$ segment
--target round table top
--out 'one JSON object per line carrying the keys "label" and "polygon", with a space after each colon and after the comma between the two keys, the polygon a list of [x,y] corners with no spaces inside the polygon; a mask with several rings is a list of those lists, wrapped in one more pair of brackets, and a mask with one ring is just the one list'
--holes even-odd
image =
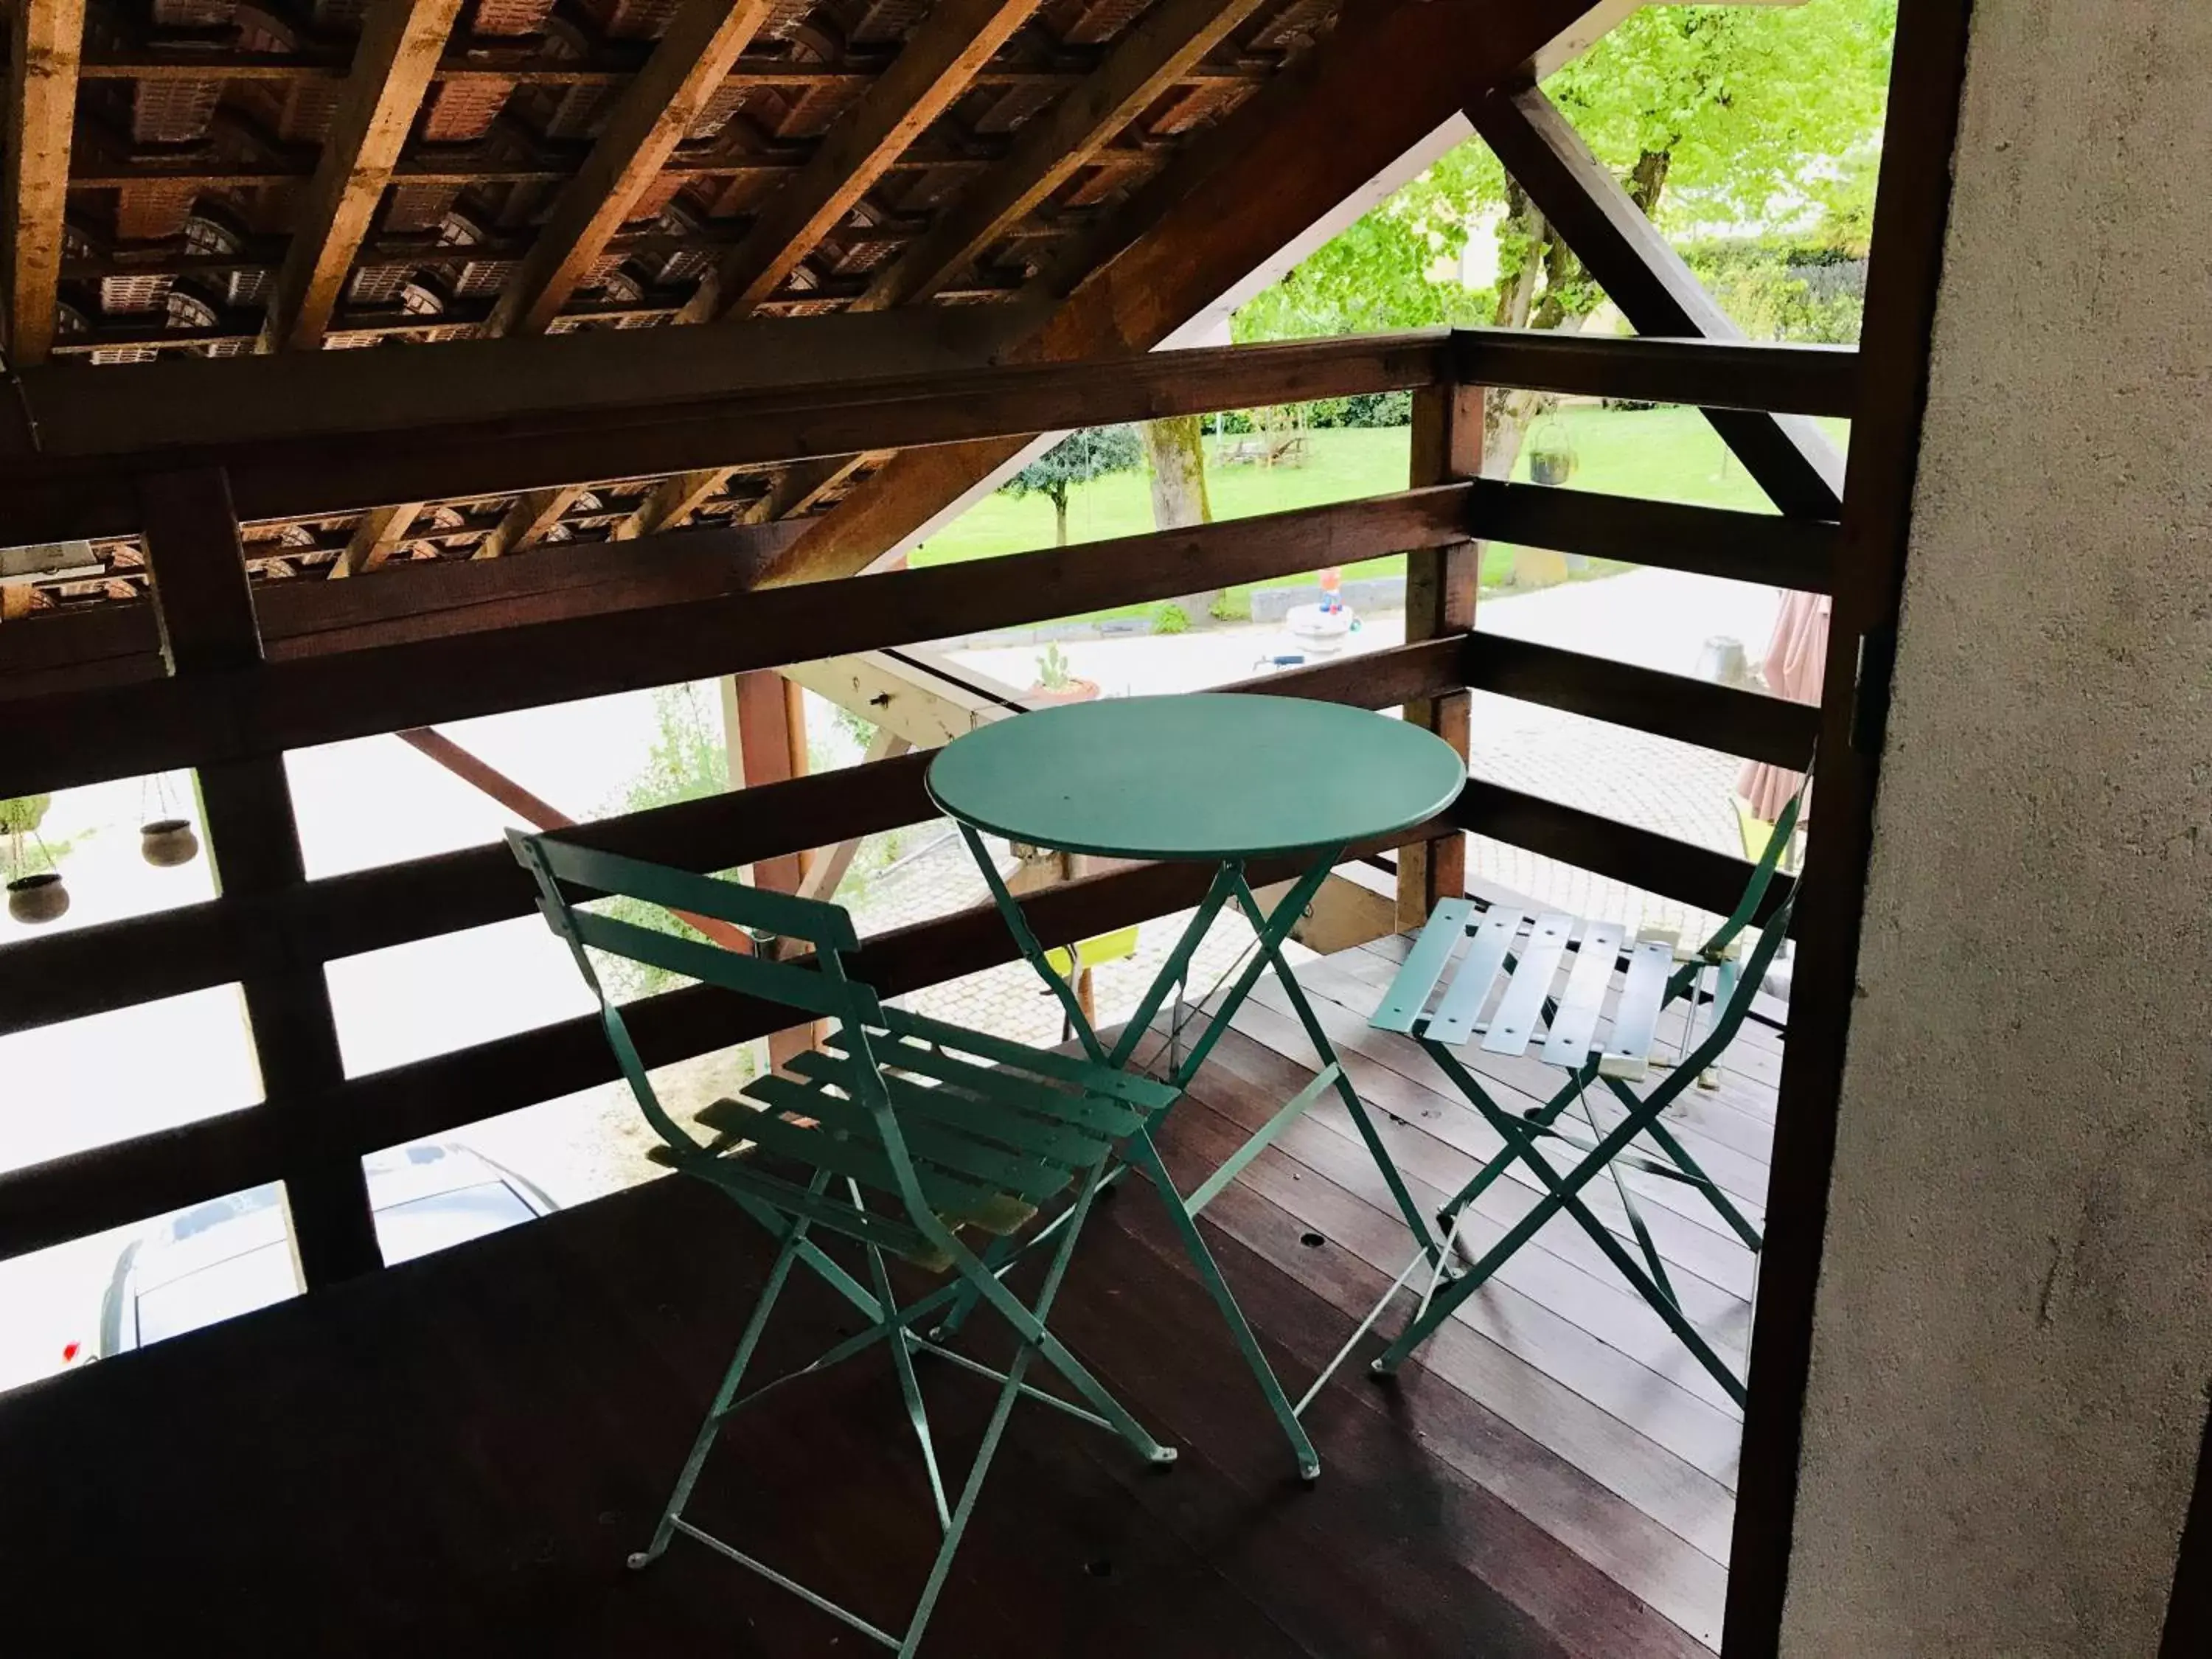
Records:
{"label": "round table top", "polygon": [[1143,859],[1222,860],[1345,845],[1407,828],[1427,819],[1456,799],[1467,775],[1464,760],[1436,735],[1399,719],[1330,702],[1261,696],[1211,693],[1120,698],[1036,710],[965,733],[939,753],[927,772],[929,794],[944,812],[978,830],[1057,851]]}

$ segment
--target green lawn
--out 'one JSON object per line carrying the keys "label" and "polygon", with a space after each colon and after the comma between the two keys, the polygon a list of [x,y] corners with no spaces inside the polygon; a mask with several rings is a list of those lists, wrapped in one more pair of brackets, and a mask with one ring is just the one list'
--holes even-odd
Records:
{"label": "green lawn", "polygon": [[[1690,503],[1765,511],[1766,499],[1695,410],[1630,411],[1577,408],[1559,415],[1580,452],[1577,488]],[[1209,466],[1209,490],[1217,519],[1234,519],[1381,494],[1406,487],[1409,457],[1408,428],[1316,430],[1304,465],[1269,469],[1249,465]],[[987,498],[916,551],[912,563],[922,567],[1048,547],[1054,540],[1054,513],[1047,499],[995,495]],[[1153,529],[1147,477],[1130,472],[1078,487],[1070,498],[1069,540],[1082,543],[1146,532]],[[1495,544],[1486,551],[1482,577],[1486,586],[1510,580],[1514,549]],[[1404,559],[1397,556],[1360,562],[1345,568],[1346,578],[1401,574]],[[1133,606],[1101,615],[1143,614],[1149,606]],[[1834,422],[1830,428],[1840,442],[1848,428]],[[1261,585],[1300,586],[1298,577]],[[1527,477],[1525,450],[1515,476]],[[1249,594],[1248,586],[1231,590],[1232,597]]]}

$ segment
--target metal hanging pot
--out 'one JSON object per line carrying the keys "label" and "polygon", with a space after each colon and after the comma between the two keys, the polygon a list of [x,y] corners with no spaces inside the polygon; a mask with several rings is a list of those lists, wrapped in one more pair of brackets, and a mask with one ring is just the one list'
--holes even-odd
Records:
{"label": "metal hanging pot", "polygon": [[60,918],[70,908],[70,897],[58,872],[49,871],[17,878],[7,883],[7,906],[9,915],[19,923],[33,926],[48,924]]}
{"label": "metal hanging pot", "polygon": [[150,866],[165,869],[189,864],[199,853],[199,841],[191,822],[182,818],[161,818],[148,822],[141,827],[141,856]]}

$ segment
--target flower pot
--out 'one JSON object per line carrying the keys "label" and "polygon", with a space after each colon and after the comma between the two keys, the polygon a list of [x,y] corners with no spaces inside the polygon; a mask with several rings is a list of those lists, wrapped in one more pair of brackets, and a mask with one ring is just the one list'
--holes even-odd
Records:
{"label": "flower pot", "polygon": [[190,822],[180,818],[164,818],[149,822],[142,826],[141,855],[149,865],[164,868],[179,866],[191,862],[198,854],[199,842]]}
{"label": "flower pot", "polygon": [[1540,485],[1559,486],[1567,483],[1574,469],[1574,461],[1571,455],[1557,452],[1540,453],[1531,454],[1529,474],[1532,482]]}
{"label": "flower pot", "polygon": [[15,878],[7,883],[8,910],[12,919],[27,925],[42,925],[58,920],[70,908],[70,896],[58,872],[47,872]]}
{"label": "flower pot", "polygon": [[1101,694],[1101,686],[1096,682],[1079,678],[1071,678],[1064,686],[1050,690],[1039,684],[1034,684],[1024,693],[1024,700],[1031,706],[1043,707],[1082,702],[1097,699]]}

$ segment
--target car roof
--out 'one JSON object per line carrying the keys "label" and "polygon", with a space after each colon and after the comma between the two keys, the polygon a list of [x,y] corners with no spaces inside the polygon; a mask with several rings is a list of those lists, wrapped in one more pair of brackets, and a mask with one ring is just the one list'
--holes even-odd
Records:
{"label": "car roof", "polygon": [[[136,1291],[142,1294],[243,1255],[283,1241],[288,1237],[278,1183],[272,1182],[191,1207],[169,1218],[144,1237],[131,1263]],[[494,1182],[514,1188],[505,1172],[467,1148],[448,1143],[428,1142],[380,1152],[362,1160],[372,1210],[380,1213],[422,1200]]]}

